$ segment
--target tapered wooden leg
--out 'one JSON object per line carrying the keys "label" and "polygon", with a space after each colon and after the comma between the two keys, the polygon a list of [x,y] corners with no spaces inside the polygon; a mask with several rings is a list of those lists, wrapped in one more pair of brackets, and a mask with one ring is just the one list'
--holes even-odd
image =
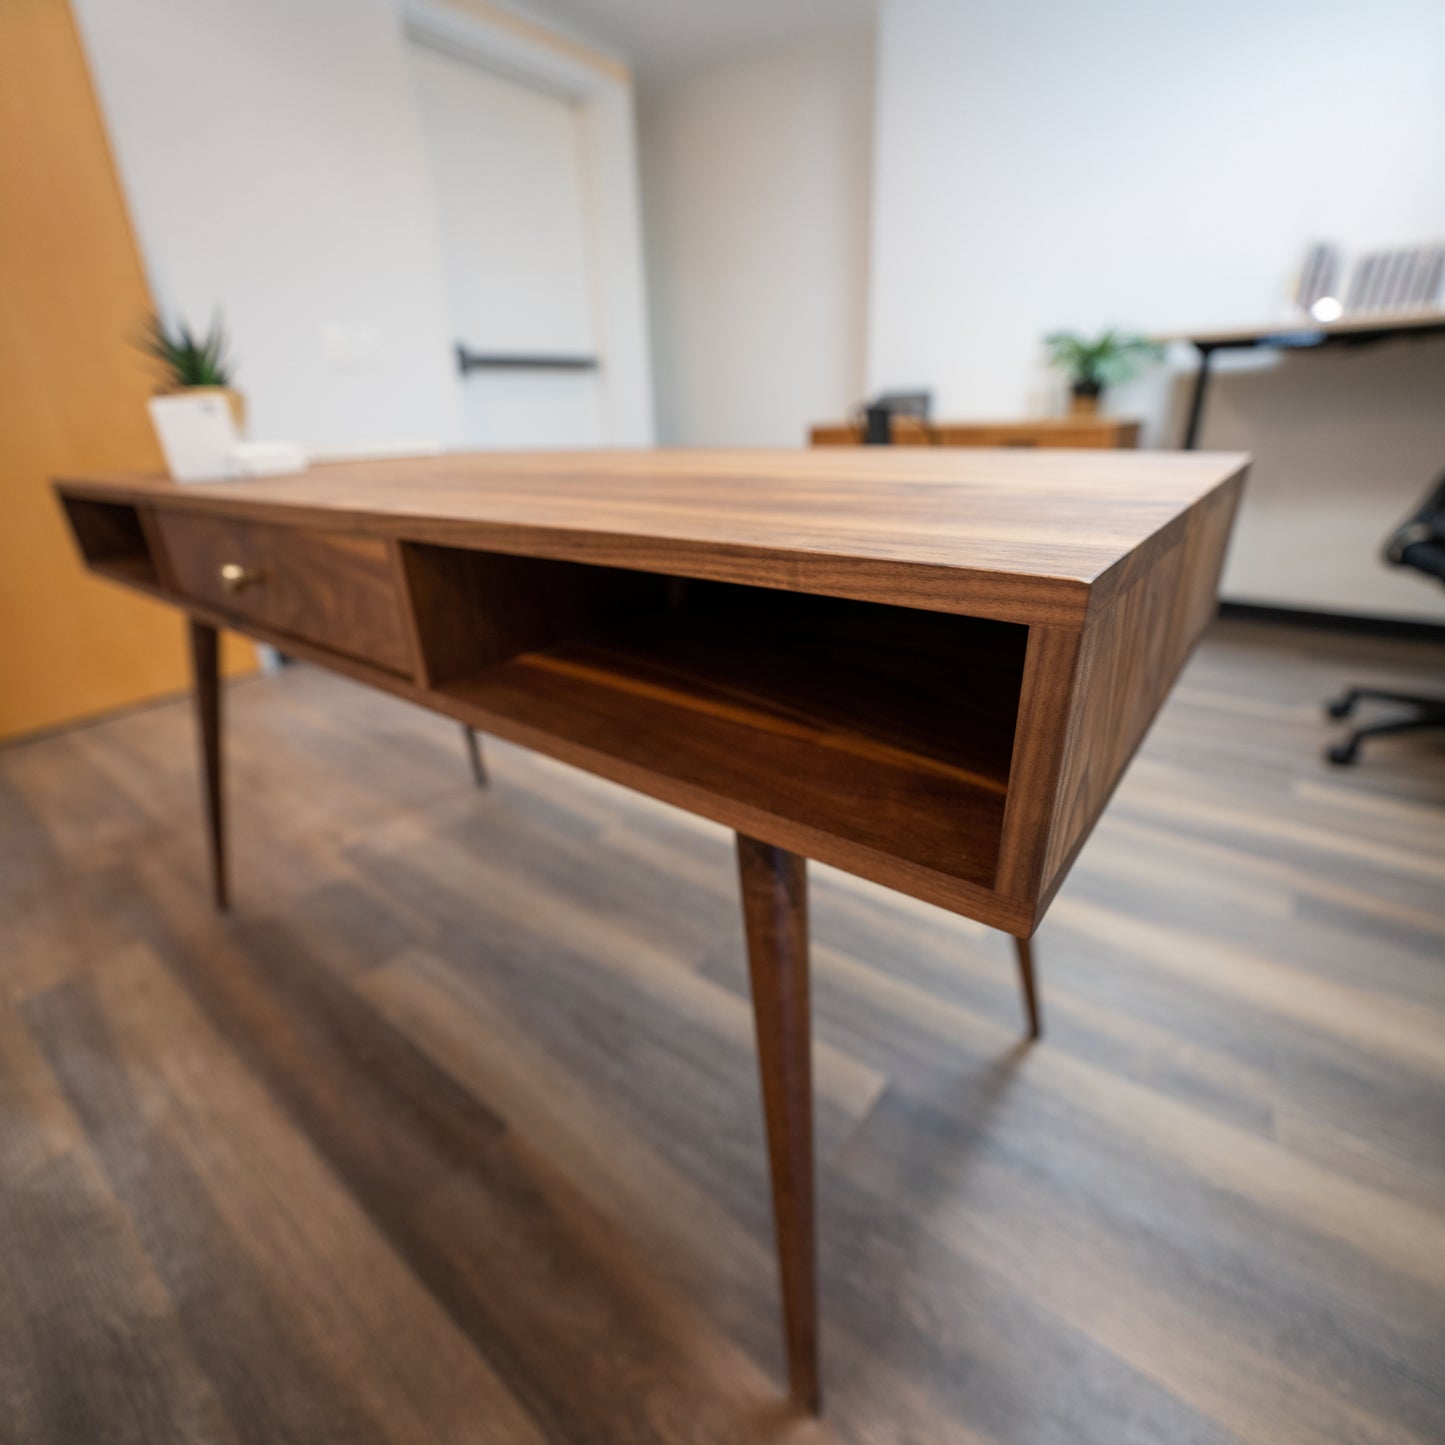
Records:
{"label": "tapered wooden leg", "polygon": [[473,778],[477,787],[484,788],[488,786],[489,779],[483,756],[479,738],[473,729],[463,723],[462,731]]}
{"label": "tapered wooden leg", "polygon": [[814,1414],[821,1408],[817,1351],[817,1312],[810,1001],[805,859],[738,834],[737,847],[770,1164],[790,1388],[793,1399]]}
{"label": "tapered wooden leg", "polygon": [[217,629],[193,618],[189,621],[193,684],[208,837],[213,895],[217,910],[228,910],[221,746],[221,693],[219,671],[219,641]]}
{"label": "tapered wooden leg", "polygon": [[1028,1038],[1037,1040],[1041,1035],[1041,1020],[1030,939],[1015,938],[1020,976],[1028,1025]]}

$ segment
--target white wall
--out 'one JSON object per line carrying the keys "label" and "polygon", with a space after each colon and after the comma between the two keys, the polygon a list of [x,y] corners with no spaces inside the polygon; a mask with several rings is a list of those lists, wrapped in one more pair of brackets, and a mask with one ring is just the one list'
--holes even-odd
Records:
{"label": "white wall", "polygon": [[[458,396],[426,161],[404,61],[399,18],[392,0],[76,0],[75,4],[135,227],[159,303],[202,325],[219,304],[233,333],[239,384],[249,398],[252,435],[323,444],[429,438],[451,443],[459,432]],[[337,327],[374,355],[328,360],[324,328]]]}
{"label": "white wall", "polygon": [[660,440],[687,445],[799,445],[810,423],[840,416],[862,396],[874,43],[870,30],[855,30],[675,78],[642,91],[639,107],[644,208]]}
{"label": "white wall", "polygon": [[[137,238],[160,306],[203,326],[219,305],[232,334],[240,388],[248,395],[251,435],[328,446],[373,442],[462,440],[461,398],[431,172],[407,61],[400,0],[74,0]],[[652,436],[651,374],[647,343],[631,90],[624,68],[611,63],[594,74],[579,46],[558,44],[544,80],[563,94],[577,94],[604,366],[605,434],[610,441],[645,446]],[[484,7],[453,14],[459,38],[508,45],[514,71],[529,74],[548,37],[517,33],[515,22]]]}
{"label": "white wall", "polygon": [[[881,16],[870,296],[869,386],[932,385],[941,414],[958,417],[1036,413],[1063,405],[1059,385],[1040,367],[1039,338],[1050,329],[1125,324],[1150,331],[1263,322],[1284,314],[1290,273],[1310,240],[1337,239],[1350,249],[1445,236],[1445,9],[1435,0],[1221,0],[1198,6],[1146,0],[1024,0],[1012,5],[957,4],[955,0],[889,0]],[[1254,451],[1257,460],[1225,584],[1229,596],[1345,610],[1442,617],[1445,599],[1416,578],[1386,571],[1373,560],[1380,537],[1445,465],[1445,421],[1437,404],[1445,377],[1445,342],[1409,348],[1290,358],[1223,377],[1212,395],[1202,445]],[[1153,444],[1178,444],[1182,387],[1168,374],[1118,393],[1114,410],[1143,415]]]}

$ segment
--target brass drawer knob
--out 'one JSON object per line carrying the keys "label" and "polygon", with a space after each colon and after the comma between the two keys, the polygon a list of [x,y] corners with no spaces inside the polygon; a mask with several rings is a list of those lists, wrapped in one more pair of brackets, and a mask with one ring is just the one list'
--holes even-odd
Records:
{"label": "brass drawer knob", "polygon": [[261,581],[264,574],[260,569],[248,567],[235,563],[226,563],[219,568],[219,576],[222,587],[228,594],[238,594]]}

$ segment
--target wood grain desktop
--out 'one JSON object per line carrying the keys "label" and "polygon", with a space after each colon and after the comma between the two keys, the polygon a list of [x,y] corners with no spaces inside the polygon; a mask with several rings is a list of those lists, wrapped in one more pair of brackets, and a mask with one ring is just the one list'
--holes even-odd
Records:
{"label": "wood grain desktop", "polygon": [[190,616],[216,900],[227,902],[216,628],[233,628],[381,689],[735,828],[763,1079],[792,1392],[803,1406],[818,1407],[805,857],[820,861],[1029,938],[1214,610],[1215,590],[1246,464],[1237,456],[869,449],[856,451],[495,454],[322,467],[300,476],[182,488],[152,476],[65,478],[56,485],[85,561],[95,572],[170,601]]}

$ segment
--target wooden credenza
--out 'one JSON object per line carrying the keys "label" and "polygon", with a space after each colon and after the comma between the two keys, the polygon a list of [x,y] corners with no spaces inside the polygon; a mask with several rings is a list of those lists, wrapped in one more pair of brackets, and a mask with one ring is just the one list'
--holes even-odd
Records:
{"label": "wooden credenza", "polygon": [[56,487],[84,561],[94,572],[167,601],[189,615],[216,902],[227,904],[216,629],[231,628],[457,719],[735,828],[763,1083],[792,1393],[802,1405],[818,1407],[805,858],[818,859],[1029,939],[1208,619],[1246,465],[1238,456],[877,449],[843,451],[496,454],[323,467],[296,477],[183,487],[149,476],[62,479]]}
{"label": "wooden credenza", "polygon": [[[1064,417],[1003,421],[942,422],[902,416],[892,419],[893,441],[895,445],[1000,448],[1125,449],[1138,447],[1139,422],[1098,415],[1073,415]],[[811,427],[809,444],[820,447],[862,445],[865,430],[860,423],[828,423]]]}

